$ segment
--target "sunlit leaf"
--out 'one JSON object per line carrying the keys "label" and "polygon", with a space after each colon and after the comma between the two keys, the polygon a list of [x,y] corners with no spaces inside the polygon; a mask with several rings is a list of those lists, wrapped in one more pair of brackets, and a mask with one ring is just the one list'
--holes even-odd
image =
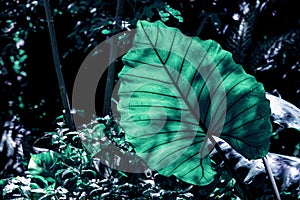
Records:
{"label": "sunlit leaf", "polygon": [[212,183],[215,173],[211,166],[208,154],[210,148],[207,136],[220,136],[246,157],[250,159],[266,156],[269,146],[269,139],[271,130],[269,101],[265,98],[265,94],[262,84],[256,82],[255,78],[245,73],[240,65],[235,64],[230,53],[224,50],[215,42],[211,40],[203,41],[198,38],[186,37],[178,29],[168,27],[159,21],[152,23],[140,20],[137,25],[137,32],[131,49],[123,58],[124,67],[120,73],[119,103],[118,107],[121,117],[120,123],[126,133],[126,139],[133,144],[138,155],[147,161],[148,165],[153,169],[166,176],[174,175],[187,182],[199,185],[204,185]]}

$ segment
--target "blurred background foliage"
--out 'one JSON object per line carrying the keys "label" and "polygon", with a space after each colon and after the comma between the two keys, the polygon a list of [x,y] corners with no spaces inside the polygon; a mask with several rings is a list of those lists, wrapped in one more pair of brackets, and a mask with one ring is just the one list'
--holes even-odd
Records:
{"label": "blurred background foliage", "polygon": [[[255,1],[245,0],[232,1],[222,0],[123,0],[121,4],[121,14],[116,18],[117,1],[99,0],[84,1],[80,0],[50,0],[63,72],[68,92],[70,97],[77,71],[84,59],[92,49],[107,38],[122,31],[133,29],[137,20],[144,19],[151,21],[162,20],[169,26],[177,27],[184,33],[191,36],[197,36],[203,39],[212,39],[220,43],[223,48],[231,52],[236,62],[241,64],[247,72],[253,75],[264,84],[266,91],[286,100],[300,108],[300,14],[296,2],[292,0],[259,0]],[[58,128],[56,117],[62,114],[62,109],[52,55],[45,14],[43,5],[43,1],[23,0],[0,1],[0,107],[1,157],[6,158],[1,164],[1,178],[10,177],[25,171],[31,154],[37,151],[33,146],[34,142],[38,139],[45,136],[45,132]],[[298,131],[286,129],[279,133],[281,140],[274,140],[272,149],[282,153],[292,154],[294,147],[299,144],[295,142],[289,151],[289,140],[300,141]],[[101,114],[102,104],[101,100],[104,90],[105,80],[100,80],[99,87],[99,103],[97,109]],[[49,149],[54,148],[46,145]]]}

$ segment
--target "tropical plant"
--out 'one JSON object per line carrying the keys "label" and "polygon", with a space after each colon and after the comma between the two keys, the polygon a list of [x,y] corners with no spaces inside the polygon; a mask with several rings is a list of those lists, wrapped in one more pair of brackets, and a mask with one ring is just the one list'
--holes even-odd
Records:
{"label": "tropical plant", "polygon": [[[150,170],[145,162],[135,154],[141,154],[141,142],[133,137],[132,127],[122,128],[119,124],[119,113],[110,113],[110,102],[101,98],[110,99],[111,89],[118,80],[116,75],[120,71],[122,86],[120,98],[114,97],[121,112],[121,124],[126,124],[123,118],[142,111],[141,107],[133,108],[136,103],[140,103],[144,106],[154,94],[161,84],[136,88],[127,113],[125,107],[128,99],[124,92],[124,85],[132,85],[129,81],[134,80],[137,85],[139,78],[125,77],[129,69],[135,71],[137,67],[131,68],[133,53],[153,51],[153,46],[140,51],[134,48],[124,59],[125,67],[119,58],[114,68],[108,76],[111,82],[100,80],[96,102],[99,115],[106,117],[86,122],[80,130],[72,131],[65,122],[54,123],[54,119],[62,113],[54,70],[51,60],[51,48],[46,29],[46,20],[43,1],[14,0],[1,2],[0,21],[1,42],[0,46],[3,50],[0,55],[0,86],[1,100],[0,128],[1,134],[0,149],[1,157],[6,157],[1,164],[1,178],[0,183],[1,199],[35,199],[39,198],[60,199],[231,199],[244,199],[248,189],[254,198],[270,199],[274,197],[262,160],[248,159],[234,150],[242,152],[248,148],[240,148],[236,145],[245,144],[250,136],[245,132],[237,137],[247,134],[240,143],[230,139],[234,135],[219,132],[232,146],[217,137],[207,138],[203,130],[212,119],[214,101],[209,100],[198,107],[206,113],[198,116],[201,122],[206,115],[206,124],[194,124],[192,130],[199,128],[197,134],[188,133],[195,141],[195,145],[187,149],[196,152],[194,146],[198,145],[198,152],[202,142],[202,157],[194,160],[200,164],[197,170],[208,169],[212,174],[203,173],[198,178],[214,174],[214,179],[210,181],[202,181],[203,186],[198,186],[196,181],[191,184],[185,182],[168,172],[169,177],[161,175],[164,170]],[[246,82],[261,87],[251,76],[243,72],[242,67],[258,81],[262,83],[267,93],[265,98],[260,92],[259,97],[267,105],[266,97],[270,102],[272,127],[270,150],[266,156],[283,199],[299,199],[299,126],[299,55],[299,16],[296,2],[275,0],[206,1],[132,0],[120,1],[59,1],[49,1],[54,12],[51,21],[55,23],[66,89],[70,92],[77,69],[87,53],[104,40],[124,30],[129,31],[136,28],[137,21],[142,20],[153,22],[160,20],[168,26],[163,29],[167,33],[176,32],[179,37],[192,42],[190,50],[195,46],[208,45],[220,50],[216,55],[230,56],[229,51],[237,65],[230,59],[229,66],[241,73],[241,77],[249,78]],[[181,51],[177,56],[164,45],[154,57],[151,53],[144,58],[161,66],[161,62],[154,59],[162,55],[166,56],[167,64],[172,63],[171,70],[178,61],[187,60],[190,55],[183,56]],[[180,110],[192,99],[186,97],[187,101],[177,106],[183,100],[169,101],[170,106],[166,110],[167,122],[165,128],[172,127],[172,131],[179,125],[169,126],[169,122],[173,115],[181,116]],[[196,64],[184,62],[181,69],[193,69],[186,71],[171,71],[184,79],[194,72]],[[115,169],[124,167],[146,169],[144,173],[131,173]],[[166,141],[161,147],[169,145],[168,133],[149,134],[159,140],[163,137]],[[209,88],[206,84],[200,93],[201,99],[208,99]],[[159,159],[145,159],[151,168],[156,169]],[[157,105],[166,101],[172,94],[159,90],[167,95],[157,104],[153,102],[148,105]],[[141,132],[135,132],[138,136],[151,131],[145,127],[138,127]],[[262,153],[253,152],[253,155],[264,156],[268,147],[265,143]],[[137,99],[145,89],[149,92],[141,102]],[[190,88],[190,80],[180,80],[181,85]],[[141,70],[136,72],[142,73],[143,79],[152,71]],[[117,45],[130,45],[125,37]],[[220,77],[229,80],[222,73],[229,73],[228,69],[224,68]],[[166,78],[165,72],[151,77]],[[221,69],[225,63],[223,59],[215,69]],[[151,116],[162,109],[150,109]],[[205,57],[214,57],[211,48]],[[145,142],[150,148],[150,139],[147,135]],[[237,119],[248,120],[243,113]],[[215,151],[210,141],[216,140]],[[178,94],[170,86],[166,90]],[[84,111],[76,110],[76,115],[82,115]],[[229,99],[233,101],[237,95],[230,95]],[[146,119],[144,126],[151,127]],[[115,154],[111,155],[111,149],[117,150]],[[179,153],[187,153],[183,147]],[[233,80],[239,84],[240,77]],[[225,127],[229,129],[234,120]],[[191,94],[189,89],[182,94]],[[147,117],[146,114],[133,117]],[[237,113],[240,109],[233,106]],[[104,85],[109,85],[108,89],[104,89]],[[214,97],[219,94],[217,88]],[[266,131],[270,124],[265,125]],[[173,150],[179,149],[173,145]],[[177,111],[169,112],[173,108]],[[194,120],[188,116],[187,120]],[[199,82],[200,78],[192,83]],[[168,40],[160,43],[165,44]]]}
{"label": "tropical plant", "polygon": [[136,36],[131,49],[123,58],[124,67],[120,73],[120,83],[119,96],[120,100],[118,106],[121,116],[120,124],[125,131],[126,139],[133,144],[138,155],[145,159],[151,168],[166,176],[173,175],[189,183],[199,185],[206,185],[214,181],[215,173],[211,167],[210,161],[207,151],[209,151],[209,142],[215,143],[214,136],[223,138],[234,148],[249,159],[255,159],[264,157],[268,151],[271,136],[270,107],[262,85],[256,82],[254,77],[246,74],[240,65],[235,64],[230,53],[222,50],[218,44],[213,41],[202,41],[197,38],[189,38],[185,36],[177,29],[166,27],[162,22],[149,23],[145,21],[138,22]]}

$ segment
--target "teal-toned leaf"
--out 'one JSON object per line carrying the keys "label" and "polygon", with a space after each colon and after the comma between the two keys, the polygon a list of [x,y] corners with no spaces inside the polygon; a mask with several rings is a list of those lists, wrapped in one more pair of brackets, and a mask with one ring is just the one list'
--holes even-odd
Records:
{"label": "teal-toned leaf", "polygon": [[212,168],[209,153],[212,147],[212,136],[223,138],[235,149],[249,159],[264,157],[268,151],[271,132],[270,113],[269,101],[265,97],[265,92],[262,84],[258,83],[253,76],[246,74],[241,66],[233,62],[231,53],[224,50],[215,42],[211,40],[203,41],[196,37],[188,37],[182,34],[178,29],[168,27],[159,21],[152,23],[144,21],[138,21],[136,33],[132,48],[123,58],[124,67],[119,75],[120,81],[118,109],[121,117],[120,124],[125,131],[126,140],[132,143],[138,155],[147,161],[149,167],[166,176],[174,175],[186,182],[198,185],[206,185],[213,181],[215,172]]}
{"label": "teal-toned leaf", "polygon": [[33,187],[38,186],[38,188],[45,188],[49,186],[50,185],[44,177],[45,176],[35,175],[29,175],[30,178],[32,182],[31,184],[30,182],[30,186],[34,185],[35,186]]}
{"label": "teal-toned leaf", "polygon": [[37,179],[34,182],[38,183],[43,188],[49,185],[53,185],[60,184],[61,182],[60,178],[56,175],[57,171],[61,169],[62,168],[67,168],[64,166],[62,166],[61,162],[59,162],[63,160],[62,155],[53,151],[46,151],[48,152],[43,152],[38,154],[34,154],[32,155],[28,165],[28,170],[30,178],[35,179]]}
{"label": "teal-toned leaf", "polygon": [[34,183],[30,183],[30,186],[31,190],[38,189],[40,189],[40,186],[38,184]]}
{"label": "teal-toned leaf", "polygon": [[106,29],[104,29],[104,31],[103,29],[101,33],[104,35],[107,35],[111,33],[111,31]]}
{"label": "teal-toned leaf", "polygon": [[161,20],[165,22],[169,20],[170,18],[170,16],[173,16],[176,20],[177,18],[178,22],[182,23],[183,21],[183,17],[182,19],[180,11],[177,10],[172,8],[170,5],[166,4],[164,6],[164,10],[159,10],[159,14],[161,18]]}

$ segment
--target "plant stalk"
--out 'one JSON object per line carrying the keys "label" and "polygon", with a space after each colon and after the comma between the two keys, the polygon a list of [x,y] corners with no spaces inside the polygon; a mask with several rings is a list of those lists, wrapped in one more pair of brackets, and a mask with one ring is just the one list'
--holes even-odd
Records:
{"label": "plant stalk", "polygon": [[64,79],[61,68],[61,66],[58,49],[53,20],[52,18],[49,0],[44,0],[44,6],[47,20],[48,24],[48,28],[50,37],[51,44],[53,57],[56,73],[58,81],[59,89],[62,103],[64,111],[64,116],[67,126],[71,131],[75,130],[74,121],[72,116],[69,102],[66,90]]}
{"label": "plant stalk", "polygon": [[224,162],[225,166],[229,172],[235,179],[237,183],[243,192],[245,196],[248,200],[252,200],[253,198],[252,196],[246,187],[243,181],[242,182],[238,175],[235,171],[234,169],[227,158],[219,145],[211,135],[208,135],[209,140],[213,143],[216,150],[217,150],[218,154],[220,157]]}
{"label": "plant stalk", "polygon": [[[108,71],[107,76],[105,90],[104,99],[103,112],[103,116],[105,116],[111,114],[111,101],[114,84],[115,70],[116,66],[115,63],[116,62],[112,59],[115,58],[117,48],[116,47],[117,43],[117,39],[116,37],[112,37],[112,40],[109,57],[109,63],[111,63],[109,67],[108,66]],[[113,30],[114,33],[122,24],[121,16],[123,8],[123,0],[118,0],[117,3],[117,5],[115,17],[115,24]]]}
{"label": "plant stalk", "polygon": [[272,172],[271,168],[269,164],[266,156],[262,158],[266,171],[271,182],[272,186],[272,187],[274,194],[275,195],[277,200],[281,200],[280,194],[278,189],[273,175]]}

